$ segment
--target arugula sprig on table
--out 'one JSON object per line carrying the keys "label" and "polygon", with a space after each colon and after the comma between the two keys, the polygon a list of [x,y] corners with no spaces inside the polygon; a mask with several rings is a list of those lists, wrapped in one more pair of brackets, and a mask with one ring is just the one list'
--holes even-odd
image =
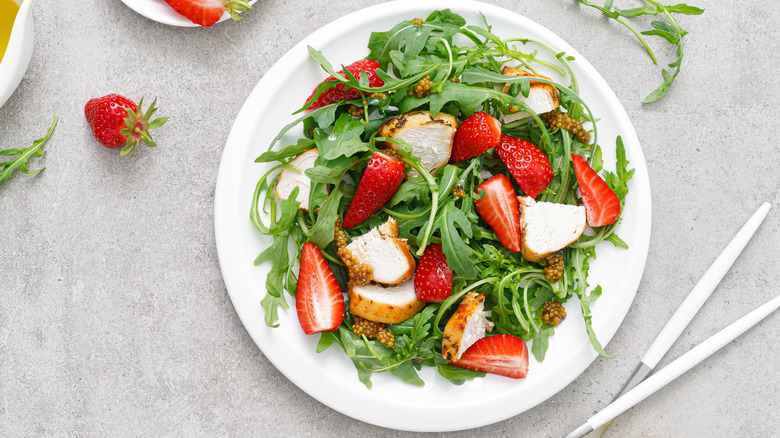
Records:
{"label": "arugula sprig on table", "polygon": [[19,170],[24,173],[29,174],[35,174],[45,169],[45,166],[31,171],[27,166],[28,160],[34,156],[42,157],[46,152],[41,148],[47,142],[54,130],[58,120],[58,116],[55,116],[54,120],[44,137],[34,141],[32,145],[26,148],[13,148],[0,150],[0,156],[5,157],[13,157],[8,161],[0,162],[0,183],[12,179],[14,170]]}
{"label": "arugula sprig on table", "polygon": [[[641,43],[651,58],[654,64],[658,64],[657,58],[645,40],[642,36],[656,36],[662,38],[675,47],[676,59],[667,66],[674,70],[662,69],[663,83],[646,97],[642,102],[649,103],[659,100],[668,92],[672,84],[680,72],[683,56],[683,38],[688,32],[682,28],[672,14],[695,15],[702,15],[704,9],[685,4],[665,5],[655,0],[644,0],[648,5],[627,9],[621,9],[614,5],[614,0],[607,0],[602,6],[587,0],[576,0],[581,4],[594,8],[600,11],[607,17],[614,20],[627,28]],[[650,23],[653,29],[639,32],[627,19],[643,16],[657,16],[662,15],[665,21],[655,20]]]}
{"label": "arugula sprig on table", "polygon": [[[362,224],[345,232],[349,238],[358,236],[394,217],[398,222],[400,234],[418,256],[431,243],[440,243],[454,274],[453,295],[441,304],[430,303],[412,319],[388,327],[396,338],[396,349],[351,332],[352,318],[348,311],[338,331],[322,333],[317,349],[318,353],[336,344],[355,364],[360,381],[370,387],[373,373],[388,372],[415,386],[424,384],[417,373],[423,365],[437,367],[439,374],[456,384],[485,374],[450,366],[436,351],[440,351],[444,325],[467,291],[483,292],[496,330],[533,341],[532,353],[543,361],[554,328],[541,320],[541,309],[547,300],[563,301],[578,295],[588,335],[596,351],[608,358],[591,326],[590,303],[602,293],[598,286],[587,294],[589,260],[596,256],[593,245],[604,239],[621,246],[612,226],[596,231],[596,237],[583,237],[581,246],[563,249],[566,268],[560,281],[552,283],[545,278],[542,264],[532,263],[503,247],[494,232],[482,222],[475,209],[476,187],[491,174],[509,174],[506,167],[492,150],[468,161],[446,165],[431,175],[403,141],[377,136],[378,127],[389,117],[413,110],[450,113],[461,120],[479,109],[497,117],[512,105],[532,115],[528,120],[504,125],[504,132],[537,143],[550,156],[555,178],[538,200],[577,205],[577,181],[571,165],[571,153],[583,155],[598,172],[603,165],[594,123],[592,144],[583,144],[564,130],[550,130],[516,94],[529,95],[530,77],[501,75],[501,66],[510,62],[535,72],[537,67],[552,68],[570,85],[535,77],[535,81],[557,86],[563,107],[571,116],[589,123],[595,119],[586,103],[577,95],[578,85],[570,64],[572,58],[530,38],[500,39],[485,22],[484,27],[470,26],[459,16],[448,10],[434,12],[418,25],[416,20],[403,21],[386,32],[374,32],[369,41],[370,58],[380,61],[376,72],[386,84],[373,89],[347,71],[340,76],[321,52],[309,47],[311,58],[337,80],[320,83],[310,101],[326,90],[339,84],[360,90],[362,98],[309,110],[284,127],[256,162],[277,164],[258,181],[249,215],[260,232],[273,237],[273,243],[256,258],[256,264],[271,261],[263,304],[267,326],[276,325],[279,306],[288,307],[285,291],[293,297],[297,280],[292,269],[304,241],[311,241],[320,247],[343,289],[347,286],[346,268],[336,254],[333,224],[349,205],[366,162],[379,149],[395,145],[402,160],[421,175],[405,181],[384,208]],[[297,154],[317,146],[320,155],[305,173],[312,182],[307,212],[299,211],[295,191],[285,201],[276,199],[272,191],[280,168],[285,168]],[[624,200],[632,174],[619,142],[617,171],[606,175],[606,180]],[[419,97],[408,92],[427,74],[435,84],[430,95]],[[301,126],[305,137],[276,151],[273,147],[297,126]],[[364,107],[364,117],[352,117],[346,109],[349,104]],[[456,184],[463,188],[465,198],[455,196],[451,191]],[[454,36],[465,36],[470,45],[457,46]],[[378,91],[388,93],[385,99],[373,97]],[[511,85],[508,94],[500,91],[507,82]]]}

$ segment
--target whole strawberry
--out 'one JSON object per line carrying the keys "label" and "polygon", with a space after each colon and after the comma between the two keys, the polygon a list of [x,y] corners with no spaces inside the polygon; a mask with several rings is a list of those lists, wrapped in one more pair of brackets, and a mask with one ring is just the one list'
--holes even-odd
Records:
{"label": "whole strawberry", "polygon": [[[361,97],[360,91],[354,88],[345,90],[345,84],[342,83],[322,92],[312,104],[307,109],[312,110],[324,106],[346,100],[352,100]],[[368,84],[371,88],[384,86],[383,80],[376,75],[376,70],[380,67],[377,61],[367,59],[363,59],[346,66],[346,70],[350,72],[359,81],[361,76],[367,76],[368,80]],[[337,80],[334,76],[330,76],[323,81],[323,83]],[[310,102],[316,93],[316,88],[307,99],[306,103]],[[344,70],[339,70],[338,74],[346,76]]]}
{"label": "whole strawberry", "polygon": [[241,13],[248,9],[252,9],[246,0],[165,0],[174,10],[194,23],[204,27],[209,27],[218,22],[226,11],[228,12],[234,20],[239,20],[242,18]]}
{"label": "whole strawberry", "polygon": [[457,129],[453,141],[451,157],[449,162],[454,163],[472,158],[480,155],[493,148],[499,144],[501,137],[501,123],[495,118],[484,112],[477,112],[464,120]]}
{"label": "whole strawberry", "polygon": [[108,148],[116,148],[123,147],[120,156],[128,155],[132,158],[141,142],[150,147],[156,146],[148,131],[161,126],[167,121],[167,117],[159,118],[149,121],[156,110],[156,98],[144,115],[142,108],[143,102],[143,97],[138,106],[128,98],[117,94],[112,94],[89,100],[85,106],[85,116],[92,130],[94,136],[100,144]]}
{"label": "whole strawberry", "polygon": [[427,302],[442,302],[451,295],[453,271],[449,267],[441,244],[437,243],[433,243],[427,246],[417,266],[414,281],[416,295],[420,301]]}
{"label": "whole strawberry", "polygon": [[549,185],[553,178],[553,170],[545,153],[535,145],[525,140],[502,133],[500,144],[495,149],[500,158],[527,196],[534,198]]}
{"label": "whole strawberry", "polygon": [[372,215],[381,209],[394,195],[403,181],[405,172],[403,163],[380,152],[375,152],[369,161],[350,204],[341,227],[346,229],[354,227],[365,221]]}

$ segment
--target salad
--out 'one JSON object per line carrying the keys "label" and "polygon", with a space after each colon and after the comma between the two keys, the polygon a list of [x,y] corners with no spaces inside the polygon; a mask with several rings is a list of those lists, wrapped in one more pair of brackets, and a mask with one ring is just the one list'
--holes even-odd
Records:
{"label": "salad", "polygon": [[[577,295],[589,339],[597,352],[608,358],[591,326],[590,303],[603,292],[598,284],[589,291],[588,270],[599,243],[628,247],[615,233],[632,175],[620,136],[616,143],[616,172],[603,171],[596,121],[580,95],[569,56],[530,38],[503,38],[492,33],[490,24],[471,25],[448,9],[404,21],[389,30],[371,33],[368,56],[337,71],[322,53],[309,46],[310,55],[330,76],[317,86],[298,112],[300,117],[283,128],[256,162],[275,164],[257,183],[249,216],[259,231],[274,240],[255,260],[255,264],[271,263],[263,305],[266,325],[275,326],[280,306],[289,309],[288,295],[293,297],[304,334],[319,334],[318,352],[338,347],[354,362],[359,380],[370,387],[372,374],[386,371],[413,385],[424,385],[417,373],[423,366],[436,367],[440,375],[457,385],[490,372],[522,379],[528,370],[528,340],[535,359],[542,362],[557,325],[565,322],[567,299]],[[301,126],[304,134],[294,145],[277,146],[286,133]],[[564,78],[556,82],[540,72]]]}

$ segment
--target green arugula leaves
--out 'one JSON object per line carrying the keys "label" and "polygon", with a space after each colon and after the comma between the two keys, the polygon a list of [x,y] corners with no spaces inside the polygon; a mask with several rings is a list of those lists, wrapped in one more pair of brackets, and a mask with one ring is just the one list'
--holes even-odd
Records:
{"label": "green arugula leaves", "polygon": [[[668,92],[672,84],[680,72],[683,56],[683,38],[688,32],[683,29],[672,14],[695,15],[703,15],[704,9],[685,4],[665,5],[655,0],[644,0],[648,5],[629,9],[621,9],[613,5],[613,0],[608,0],[601,6],[588,0],[576,0],[581,4],[594,8],[600,11],[607,17],[616,21],[626,27],[641,43],[655,65],[659,62],[642,35],[660,37],[675,48],[676,59],[667,65],[673,70],[662,69],[663,83],[646,97],[642,102],[649,103],[659,100]],[[643,16],[657,16],[662,15],[665,21],[657,20],[651,21],[652,29],[639,32],[625,19]]]}
{"label": "green arugula leaves", "polygon": [[45,169],[45,166],[31,171],[27,166],[29,159],[34,156],[42,157],[46,152],[41,148],[47,142],[54,130],[58,121],[58,116],[55,116],[54,120],[44,137],[34,141],[30,147],[24,148],[13,148],[0,150],[0,157],[13,157],[8,161],[0,162],[0,183],[4,182],[11,179],[15,170],[19,170],[24,173],[29,174],[35,174]]}

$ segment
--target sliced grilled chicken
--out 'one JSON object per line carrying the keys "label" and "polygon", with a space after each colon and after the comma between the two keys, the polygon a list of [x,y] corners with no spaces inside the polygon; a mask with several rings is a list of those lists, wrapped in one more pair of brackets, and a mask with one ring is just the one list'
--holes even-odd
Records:
{"label": "sliced grilled chicken", "polygon": [[486,330],[491,331],[494,325],[485,319],[484,306],[485,297],[482,293],[470,292],[464,298],[456,311],[446,324],[442,341],[442,358],[449,360],[458,360],[467,349],[481,338],[485,337]]}
{"label": "sliced grilled chicken", "polygon": [[371,266],[373,273],[373,281],[387,285],[398,285],[411,278],[414,274],[416,265],[415,260],[410,251],[405,239],[400,238],[398,232],[398,222],[393,218],[389,218],[386,223],[353,240],[347,247],[353,256],[361,263]]}
{"label": "sliced grilled chicken", "polygon": [[299,208],[306,211],[309,210],[309,202],[311,182],[304,172],[308,169],[313,167],[315,160],[320,156],[316,147],[303,152],[288,163],[301,171],[285,167],[281,172],[276,187],[275,193],[279,199],[288,199],[293,189],[297,186],[300,189],[295,199],[300,202]]}
{"label": "sliced grilled chicken", "polygon": [[395,324],[407,320],[419,312],[427,304],[418,300],[415,292],[413,279],[393,287],[386,287],[373,283],[362,286],[350,284],[348,291],[350,302],[350,313],[369,320],[389,324]]}
{"label": "sliced grilled chicken", "polygon": [[[380,128],[377,135],[402,140],[409,144],[414,155],[420,159],[423,167],[432,172],[443,167],[448,163],[452,148],[452,143],[458,124],[458,119],[449,114],[441,113],[434,115],[427,111],[414,111],[389,118]],[[416,169],[412,169],[406,174],[412,178],[418,174]],[[393,149],[400,149],[399,145],[391,143]]]}
{"label": "sliced grilled chicken", "polygon": [[537,202],[529,197],[518,197],[520,208],[520,223],[522,238],[521,254],[529,261],[536,262],[559,250],[564,248],[578,239],[586,227],[585,207],[545,202]]}
{"label": "sliced grilled chicken", "polygon": [[[559,93],[556,87],[550,84],[534,81],[530,81],[530,89],[528,97],[523,96],[522,93],[518,94],[517,98],[526,104],[537,114],[542,114],[556,109],[560,104]],[[532,76],[550,80],[549,78],[541,75],[536,75],[524,70],[511,67],[505,66],[501,72],[506,76]],[[501,121],[505,124],[531,116],[526,112],[511,113],[502,114]],[[504,88],[504,93],[509,92],[510,84],[507,84]]]}

